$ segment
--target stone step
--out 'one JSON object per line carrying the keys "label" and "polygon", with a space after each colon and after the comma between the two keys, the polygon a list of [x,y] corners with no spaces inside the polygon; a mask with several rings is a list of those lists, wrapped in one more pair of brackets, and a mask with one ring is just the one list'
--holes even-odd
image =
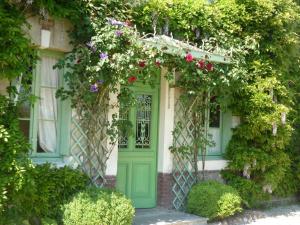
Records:
{"label": "stone step", "polygon": [[155,208],[151,209],[136,209],[136,214],[133,225],[207,225],[207,219],[193,215],[173,210],[170,210],[162,208]]}

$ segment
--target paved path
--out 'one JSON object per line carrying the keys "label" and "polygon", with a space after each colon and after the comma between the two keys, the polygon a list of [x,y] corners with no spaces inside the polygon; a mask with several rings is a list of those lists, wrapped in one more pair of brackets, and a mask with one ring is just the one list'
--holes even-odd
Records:
{"label": "paved path", "polygon": [[160,208],[148,209],[136,209],[136,215],[135,220],[133,225],[199,225],[300,225],[300,204],[296,204],[292,205],[282,206],[262,210],[247,210],[240,214],[230,218],[228,218],[220,222],[206,223],[206,219],[192,215],[180,212],[173,210],[169,210]]}
{"label": "paved path", "polygon": [[256,221],[249,223],[249,225],[300,225],[300,205],[291,205],[293,206],[278,207],[270,209],[265,211],[267,217],[259,219]]}
{"label": "paved path", "polygon": [[300,225],[300,204],[296,205],[281,206],[263,210],[248,210],[243,213],[239,215],[225,220],[221,222],[209,223],[207,224],[212,225]]}
{"label": "paved path", "polygon": [[193,215],[173,210],[169,210],[161,208],[155,208],[151,209],[136,209],[136,214],[133,225],[206,225],[206,219]]}

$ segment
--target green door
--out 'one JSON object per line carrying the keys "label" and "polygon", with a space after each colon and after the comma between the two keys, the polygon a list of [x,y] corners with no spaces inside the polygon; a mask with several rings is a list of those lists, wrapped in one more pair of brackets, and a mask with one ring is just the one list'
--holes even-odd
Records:
{"label": "green door", "polygon": [[125,116],[124,113],[120,112],[121,116],[129,118],[133,126],[133,134],[129,136],[123,136],[119,138],[118,168],[117,177],[117,189],[122,192],[133,201],[134,206],[137,208],[150,208],[156,206],[156,187],[157,167],[156,163],[157,153],[158,114],[158,97],[159,89],[146,86],[136,86],[134,90],[137,102],[135,106],[128,111]]}

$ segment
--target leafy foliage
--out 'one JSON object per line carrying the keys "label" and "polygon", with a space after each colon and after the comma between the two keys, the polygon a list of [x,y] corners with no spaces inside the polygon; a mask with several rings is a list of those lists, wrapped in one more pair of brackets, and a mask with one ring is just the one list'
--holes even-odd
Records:
{"label": "leafy foliage", "polygon": [[59,220],[62,214],[61,209],[62,204],[70,200],[73,195],[78,192],[86,188],[89,180],[85,174],[78,170],[74,170],[68,167],[57,168],[52,166],[49,164],[36,165],[35,168],[30,171],[34,181],[34,185],[28,194],[24,198],[21,203],[27,207],[22,210],[25,210],[23,214],[27,215],[30,218],[51,218]]}
{"label": "leafy foliage", "polygon": [[26,24],[25,15],[21,13],[21,11],[13,5],[4,2],[0,2],[0,25],[1,29],[0,34],[0,46],[1,50],[0,55],[0,79],[6,78],[11,79],[18,77],[22,73],[26,72],[33,62],[36,57],[36,52],[32,46],[31,41],[27,38],[23,29],[24,26],[30,26]]}
{"label": "leafy foliage", "polygon": [[[116,143],[120,123],[115,113],[112,117],[112,121],[108,121],[107,115],[109,107],[116,107],[119,103],[123,103],[127,106],[134,104],[134,99],[128,86],[132,85],[136,81],[147,83],[154,83],[157,79],[157,71],[159,68],[155,63],[156,52],[151,49],[144,46],[139,41],[139,34],[134,29],[124,22],[109,19],[106,23],[96,21],[92,23],[95,35],[91,37],[90,41],[82,45],[76,46],[66,59],[62,60],[57,66],[69,70],[64,75],[68,88],[63,88],[58,91],[57,96],[64,98],[71,98],[72,106],[76,109],[82,128],[86,131],[88,142],[88,159],[94,153],[98,154],[96,158],[103,179],[106,167],[106,162],[111,152],[112,148]],[[110,95],[114,93],[118,94],[118,102],[110,103]],[[102,144],[109,138],[112,147],[108,148]],[[94,171],[87,169],[86,171],[92,179],[95,176]],[[124,85],[119,95],[119,90],[120,85]]]}
{"label": "leafy foliage", "polygon": [[191,213],[212,219],[222,219],[226,217],[231,216],[238,212],[242,212],[241,203],[241,198],[236,190],[230,186],[213,181],[206,181],[197,184],[193,186],[189,194],[188,198],[187,207],[187,211]]}
{"label": "leafy foliage", "polygon": [[52,164],[44,164],[42,165],[37,165],[29,170],[26,171],[27,176],[30,176],[32,182],[25,184],[20,191],[16,202],[19,204],[11,205],[14,207],[8,211],[8,217],[16,223],[20,223],[17,219],[23,220],[25,219],[29,221],[33,224],[39,224],[43,221],[49,221],[50,224],[52,220],[61,221],[62,211],[62,205],[71,199],[72,196],[78,192],[86,188],[89,180],[87,176],[78,170],[74,170],[68,167],[57,168],[50,165]]}
{"label": "leafy foliage", "polygon": [[[149,32],[166,33],[171,32],[174,37],[191,41],[200,45],[202,40],[208,37],[216,39],[220,47],[227,48],[233,47],[239,56],[236,62],[224,77],[233,76],[236,80],[229,79],[229,85],[228,92],[219,93],[217,101],[223,110],[228,107],[237,115],[241,117],[242,124],[234,130],[234,134],[228,147],[226,156],[229,161],[228,171],[223,174],[228,182],[236,187],[245,196],[245,200],[251,205],[258,199],[265,198],[279,188],[282,196],[284,190],[288,193],[296,192],[294,181],[296,173],[292,176],[286,176],[292,170],[297,172],[297,166],[299,151],[290,145],[290,138],[293,131],[292,126],[297,127],[299,115],[299,101],[296,96],[299,91],[299,68],[296,64],[299,60],[299,7],[293,0],[281,0],[277,1],[265,0],[249,0],[245,1],[233,0],[221,0],[210,3],[206,1],[162,1],[152,0],[140,6],[139,13],[134,15],[134,19],[140,28]],[[299,142],[295,134],[293,140],[294,145]],[[189,82],[185,82],[189,89],[193,87]],[[283,178],[290,185],[283,185]],[[250,192],[246,194],[245,188]]]}
{"label": "leafy foliage", "polygon": [[133,220],[134,213],[134,209],[132,205],[130,200],[126,199],[122,194],[109,190],[99,189],[94,187],[80,193],[75,196],[69,203],[65,204],[64,209],[63,221],[65,225],[82,225],[86,224],[95,225],[99,224],[108,225],[120,224],[121,225],[131,225]]}
{"label": "leafy foliage", "polygon": [[31,163],[27,156],[28,152],[30,148],[19,127],[19,122],[17,118],[17,111],[12,101],[11,101],[6,97],[0,95],[0,157],[1,161],[0,172],[0,223],[3,223],[2,219],[4,220],[7,214],[8,214],[16,208],[19,207],[19,200],[23,193],[23,190],[31,180],[28,172],[32,167]]}

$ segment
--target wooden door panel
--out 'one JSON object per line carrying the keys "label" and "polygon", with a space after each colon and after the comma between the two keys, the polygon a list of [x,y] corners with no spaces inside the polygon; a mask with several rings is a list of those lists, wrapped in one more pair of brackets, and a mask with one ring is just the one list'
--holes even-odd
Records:
{"label": "wooden door panel", "polygon": [[127,195],[129,195],[128,190],[128,185],[127,180],[129,179],[130,169],[130,163],[128,162],[119,162],[118,165],[117,181],[116,186],[117,190],[118,190],[123,193]]}
{"label": "wooden door panel", "polygon": [[121,137],[121,145],[119,145],[117,183],[117,189],[123,193],[132,200],[135,207],[138,208],[150,208],[156,206],[156,182],[157,170],[156,166],[158,121],[158,88],[153,89],[149,87],[138,87],[133,89],[137,98],[137,103],[128,113],[128,115],[123,115],[123,118],[129,118],[133,126],[133,135],[124,137]]}

